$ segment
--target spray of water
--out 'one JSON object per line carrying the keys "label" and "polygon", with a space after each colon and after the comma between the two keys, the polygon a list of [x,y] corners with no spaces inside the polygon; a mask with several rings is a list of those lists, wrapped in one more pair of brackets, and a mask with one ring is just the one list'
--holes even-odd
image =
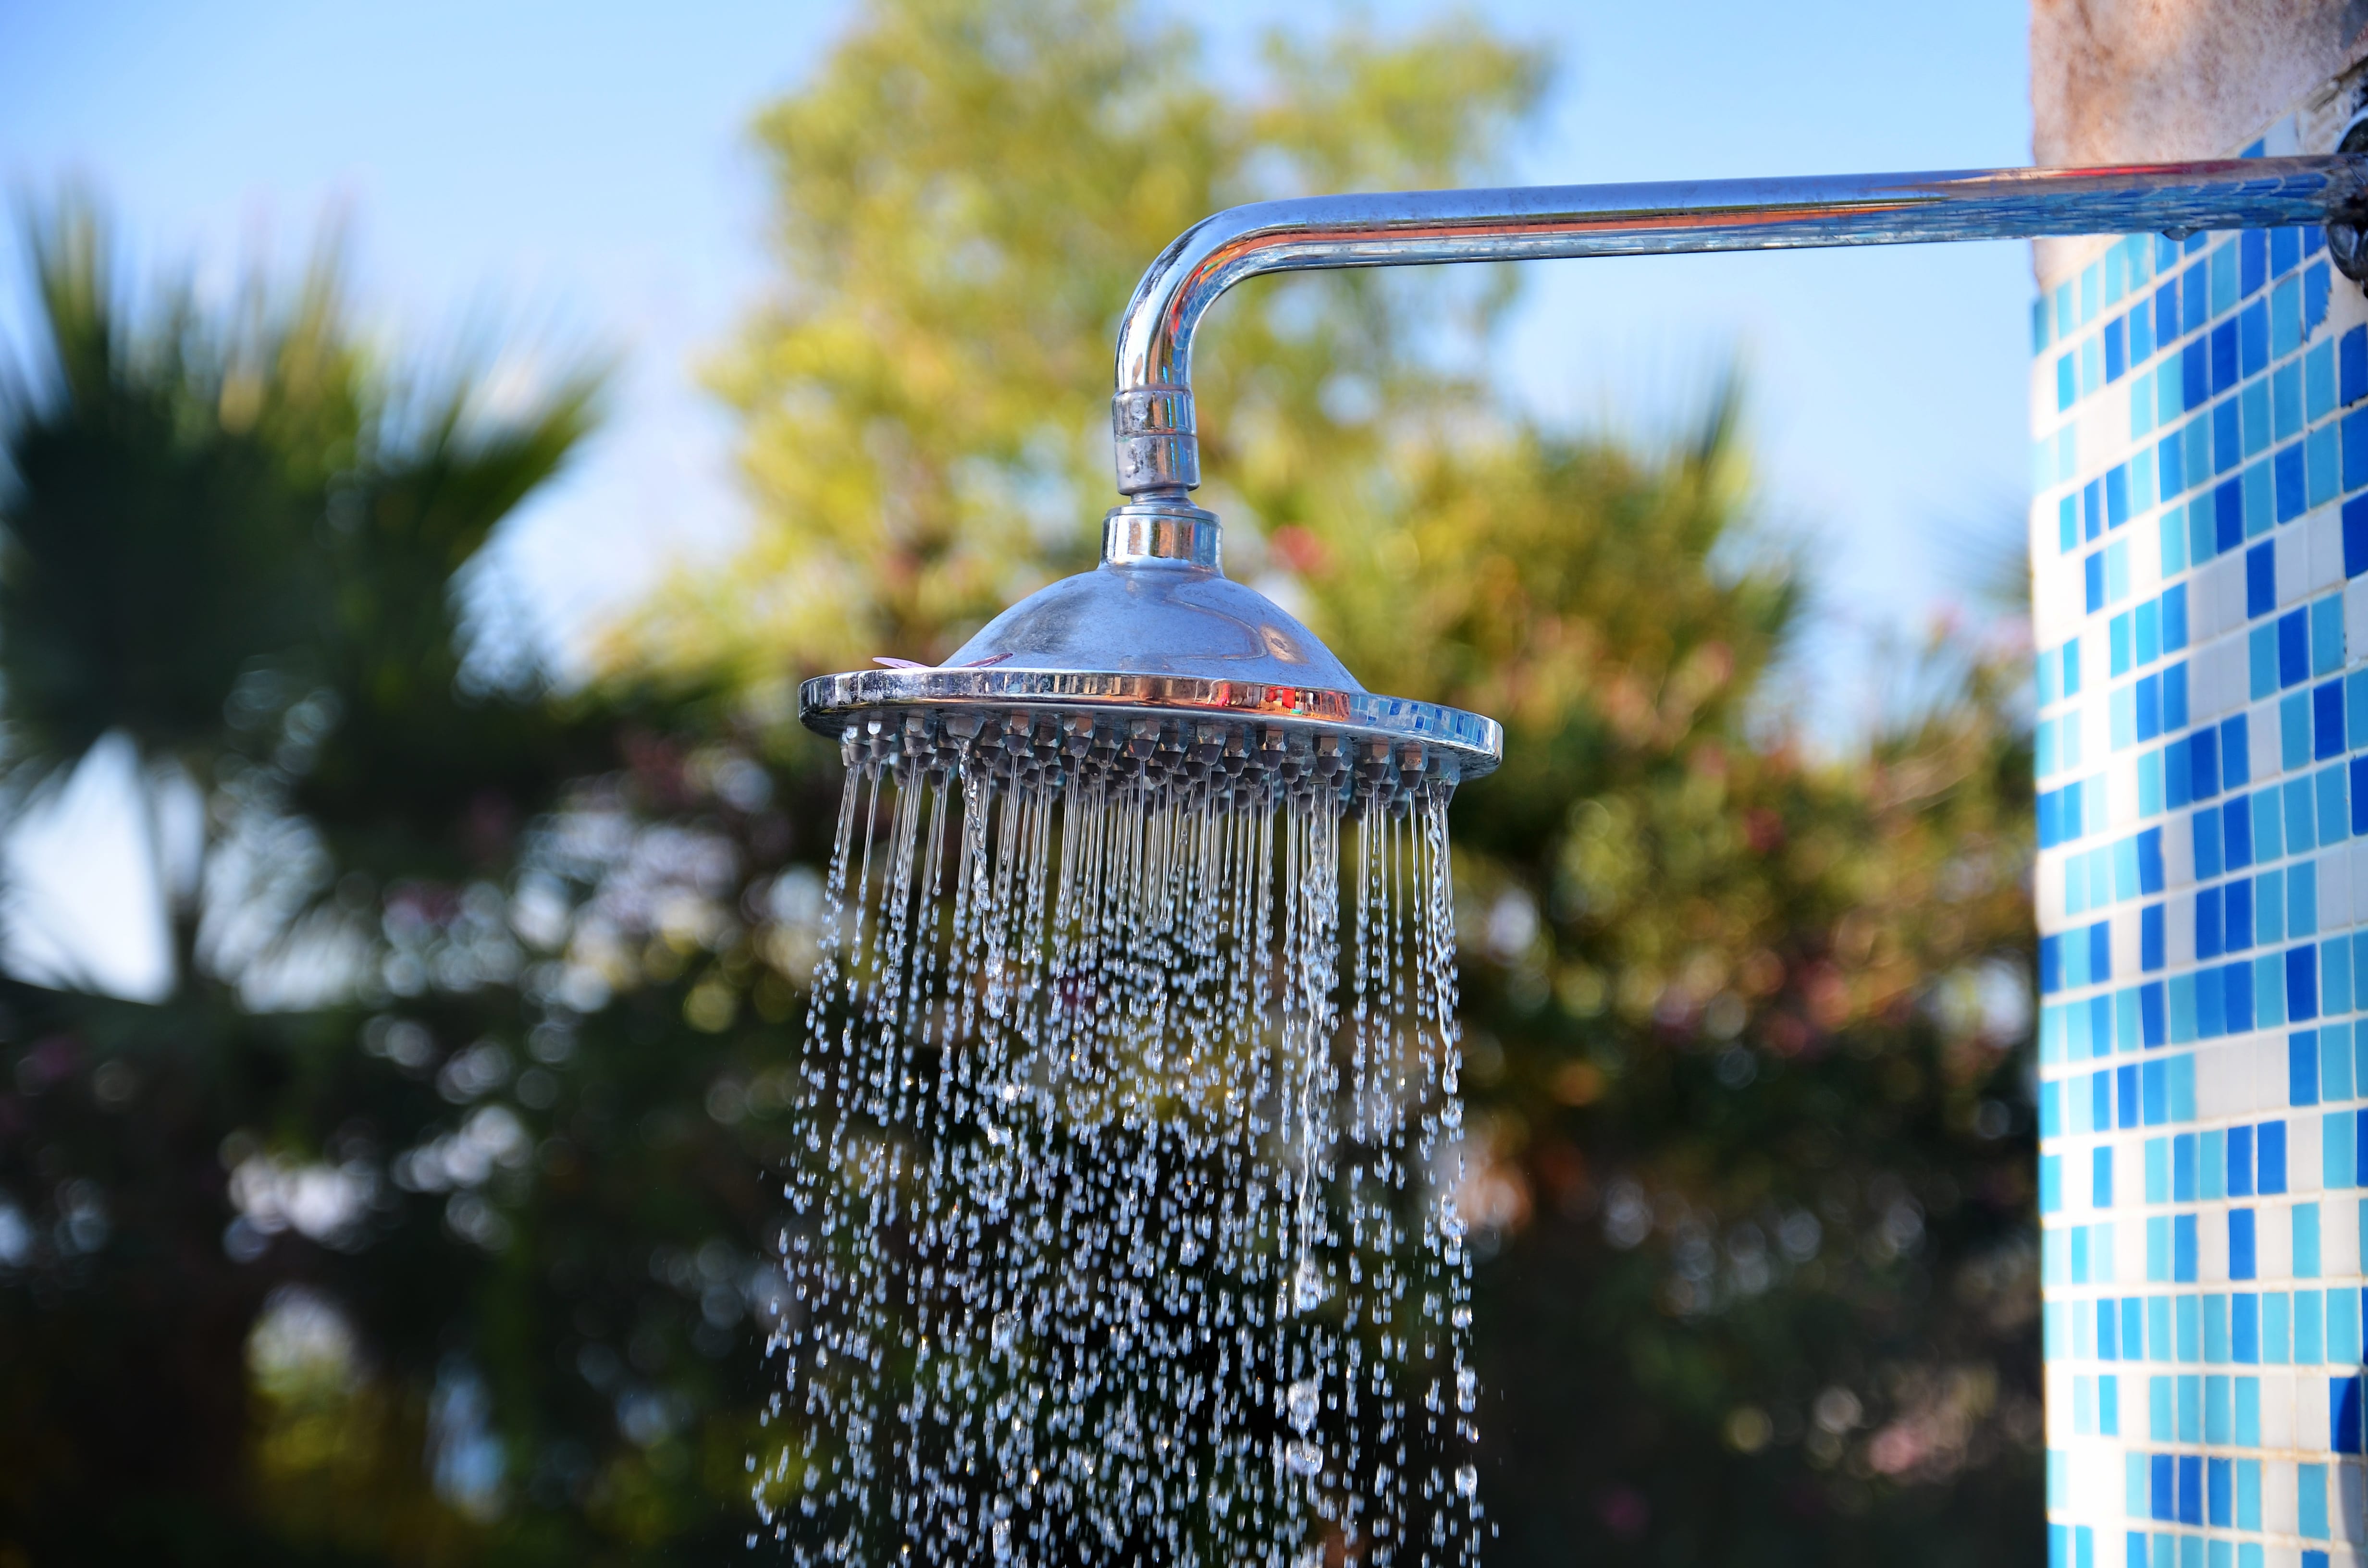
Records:
{"label": "spray of water", "polygon": [[786,1185],[793,1219],[781,1239],[792,1309],[771,1346],[783,1375],[755,1490],[759,1511],[796,1563],[1467,1564],[1477,1557],[1468,1257],[1452,1199],[1462,1121],[1446,811],[1453,777],[1421,750],[1266,728],[1105,723],[1017,715],[880,722],[848,738],[846,780],[803,1050],[803,1147]]}

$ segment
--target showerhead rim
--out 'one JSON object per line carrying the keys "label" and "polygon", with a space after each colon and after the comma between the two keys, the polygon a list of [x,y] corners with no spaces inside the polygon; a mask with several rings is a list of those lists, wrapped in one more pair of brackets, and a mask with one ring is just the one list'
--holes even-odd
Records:
{"label": "showerhead rim", "polygon": [[1069,670],[900,668],[824,675],[801,684],[799,715],[808,728],[833,739],[871,715],[903,710],[1024,710],[1041,713],[1097,712],[1117,723],[1139,720],[1258,723],[1308,734],[1421,744],[1452,756],[1465,780],[1494,771],[1503,760],[1503,726],[1486,716],[1438,704],[1358,691],[1180,676]]}

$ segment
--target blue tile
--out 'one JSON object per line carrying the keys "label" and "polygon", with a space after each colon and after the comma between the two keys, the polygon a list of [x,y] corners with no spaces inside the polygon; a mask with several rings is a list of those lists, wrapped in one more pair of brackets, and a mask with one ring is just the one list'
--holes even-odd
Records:
{"label": "blue tile", "polygon": [[2240,355],[2237,320],[2228,320],[2214,327],[2207,339],[2208,347],[2211,393],[2215,396],[2233,388],[2240,379]]}
{"label": "blue tile", "polygon": [[2248,782],[2248,716],[2239,712],[2218,725],[2219,747],[2225,760],[2223,770],[2226,786],[2232,789]]}
{"label": "blue tile", "polygon": [[2301,364],[2296,361],[2284,364],[2271,377],[2270,381],[2275,438],[2284,440],[2301,435],[2305,426]]}
{"label": "blue tile", "polygon": [[2240,547],[2245,538],[2244,498],[2240,481],[2231,480],[2218,484],[2213,494],[2215,550],[2217,553],[2227,553]]}
{"label": "blue tile", "polygon": [[2153,299],[2153,317],[2154,337],[2158,345],[2167,347],[2180,335],[2179,285],[2175,277],[2164,280],[2156,290]]}
{"label": "blue tile", "polygon": [[[2326,321],[2331,279],[2328,263],[2321,261],[2311,265],[2305,272],[2304,281],[2305,333],[2315,331]],[[2305,237],[2305,245],[2309,247],[2317,237],[2315,230]]]}
{"label": "blue tile", "polygon": [[2210,347],[2205,341],[2199,339],[2186,344],[2181,353],[2180,383],[2183,410],[2203,409],[2213,394]]}
{"label": "blue tile", "polygon": [[2343,683],[2340,680],[2323,683],[2313,689],[2314,756],[2316,760],[2324,761],[2341,755],[2345,749]]}
{"label": "blue tile", "polygon": [[2166,589],[2161,597],[2162,650],[2166,653],[2179,652],[2187,646],[2188,638],[2187,584],[2178,583]]}
{"label": "blue tile", "polygon": [[2238,879],[2229,882],[2222,889],[2225,928],[2223,949],[2225,953],[2238,953],[2253,945],[2255,922],[2253,884],[2250,879]]}
{"label": "blue tile", "polygon": [[[2275,621],[2278,662],[2278,677],[2280,687],[2292,687],[2310,677],[2308,616],[2305,609],[2298,608],[2282,616]],[[2263,544],[2248,552],[2248,615],[2258,616],[2268,613],[2274,606],[2273,562],[2270,560],[2271,547]]]}
{"label": "blue tile", "polygon": [[2298,265],[2300,258],[2300,244],[2298,233],[2291,228],[2280,228],[2270,231],[2270,270],[2271,278],[2282,278]]}
{"label": "blue tile", "polygon": [[2240,232],[2237,244],[2240,269],[2240,293],[2248,298],[2265,286],[2269,277],[2268,254],[2268,236],[2263,231],[2256,229]]}
{"label": "blue tile", "polygon": [[2342,462],[2342,487],[2347,492],[2368,486],[2368,408],[2346,415],[2340,425]]}
{"label": "blue tile", "polygon": [[2317,949],[2315,945],[2305,944],[2287,949],[2284,955],[2285,983],[2288,1022],[2297,1023],[2312,1021],[2317,1017]]}
{"label": "blue tile", "polygon": [[2345,574],[2349,579],[2368,573],[2368,496],[2360,496],[2345,502],[2341,513],[2341,529]]}
{"label": "blue tile", "polygon": [[2346,406],[2368,394],[2368,328],[2354,326],[2341,335],[2338,345],[2338,353],[2340,401]]}
{"label": "blue tile", "polygon": [[2240,377],[2248,378],[2256,375],[2268,367],[2271,356],[2271,334],[2268,301],[2256,301],[2243,311],[2237,319],[2239,346]]}
{"label": "blue tile", "polygon": [[2100,335],[2104,380],[2108,385],[2120,380],[2127,369],[2128,358],[2124,320],[2117,316],[2106,324]]}
{"label": "blue tile", "polygon": [[[2281,525],[2300,517],[2309,506],[2304,444],[2296,440],[2277,451],[2273,459],[2277,520]],[[2363,431],[2362,460],[2368,464],[2368,431]]]}
{"label": "blue tile", "polygon": [[[2290,278],[2277,285],[2272,292],[2270,303],[2271,325],[2271,351],[2273,357],[2282,358],[2300,347],[2303,338],[2300,284],[2298,279]],[[2035,342],[2034,351],[2045,346]]]}
{"label": "blue tile", "polygon": [[2212,472],[2225,473],[2241,463],[2244,456],[2240,400],[2227,397],[2211,409]]}

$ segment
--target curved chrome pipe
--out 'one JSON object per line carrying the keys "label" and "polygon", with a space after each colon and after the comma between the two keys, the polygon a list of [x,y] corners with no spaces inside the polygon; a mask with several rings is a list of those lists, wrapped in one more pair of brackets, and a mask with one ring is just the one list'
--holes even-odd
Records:
{"label": "curved chrome pipe", "polygon": [[2356,280],[2367,270],[2359,234],[2368,216],[2368,156],[2328,155],[2066,170],[2039,169],[1339,195],[1248,204],[1212,215],[1180,234],[1150,267],[1127,308],[1118,337],[1113,416],[1119,489],[1130,496],[1178,504],[1201,480],[1190,377],[1192,339],[1203,315],[1223,291],[1251,276],[1289,270],[1607,256],[1952,241],[2327,224],[2336,262]]}

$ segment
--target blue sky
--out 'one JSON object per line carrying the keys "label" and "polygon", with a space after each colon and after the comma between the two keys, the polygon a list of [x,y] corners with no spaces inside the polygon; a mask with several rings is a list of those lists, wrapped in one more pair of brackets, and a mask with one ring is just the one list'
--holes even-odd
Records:
{"label": "blue sky", "polygon": [[[845,1],[675,0],[667,6],[414,0],[401,7],[222,0],[193,7],[149,0],[0,1],[0,183],[20,195],[83,176],[113,200],[146,266],[190,264],[218,281],[254,246],[299,258],[327,211],[344,216],[361,300],[390,335],[474,319],[528,325],[555,343],[598,343],[622,355],[616,417],[565,479],[533,500],[498,539],[491,581],[557,646],[598,623],[687,553],[725,547],[739,527],[729,421],[699,392],[694,372],[763,286],[763,191],[744,137],[752,112],[812,73],[853,10]],[[1730,358],[1746,369],[1765,507],[1811,560],[1824,608],[1798,666],[1818,731],[1846,736],[1870,713],[1878,640],[1918,629],[1959,593],[1942,540],[1975,529],[2019,539],[2025,493],[2027,249],[1996,244],[1538,264],[1502,347],[1504,389],[1551,419],[1657,436],[1676,429]],[[1530,183],[2017,165],[2029,159],[2024,11],[2014,5],[1736,0],[1500,0],[1475,7],[1510,35],[1546,44],[1562,62],[1550,101],[1514,172]],[[161,917],[141,885],[141,845],[122,808],[129,750],[108,748],[59,806],[0,849],[29,920],[11,921],[10,965],[37,972],[68,960],[89,983],[139,994],[164,983]],[[1336,7],[1251,0],[1196,7],[1219,73],[1247,72],[1268,26],[1321,24]],[[13,231],[0,237],[0,338],[22,330],[21,263]],[[1415,0],[1369,0],[1360,14],[1390,28],[1434,9]]]}
{"label": "blue sky", "polygon": [[[565,483],[538,500],[502,541],[505,575],[561,637],[629,597],[675,554],[730,540],[737,515],[727,423],[696,389],[692,369],[762,284],[762,195],[743,136],[752,110],[812,71],[853,9],[839,0],[794,5],[682,0],[665,7],[419,0],[398,8],[217,0],[202,8],[110,0],[58,6],[0,2],[0,177],[19,191],[77,171],[99,184],[152,256],[221,269],[259,239],[297,252],[324,210],[346,214],[365,301],[394,323],[436,324],[488,312],[622,349],[627,369],[616,421]],[[2021,506],[2026,252],[2001,245],[1541,264],[1500,360],[1508,390],[1552,417],[1657,433],[1680,420],[1730,355],[1747,369],[1770,511],[1809,540],[1837,626],[1811,654],[1846,705],[1861,632],[1920,622],[1952,588],[1933,562],[1935,531],[2016,515]],[[1476,8],[1504,30],[1550,46],[1563,64],[1543,122],[1520,151],[1520,178],[1555,182],[2012,165],[2028,161],[2024,12],[2014,5],[1542,3],[1502,0]],[[1201,8],[1220,71],[1246,68],[1261,28],[1337,11],[1250,0]],[[1433,8],[1384,0],[1362,10],[1385,28]]]}

